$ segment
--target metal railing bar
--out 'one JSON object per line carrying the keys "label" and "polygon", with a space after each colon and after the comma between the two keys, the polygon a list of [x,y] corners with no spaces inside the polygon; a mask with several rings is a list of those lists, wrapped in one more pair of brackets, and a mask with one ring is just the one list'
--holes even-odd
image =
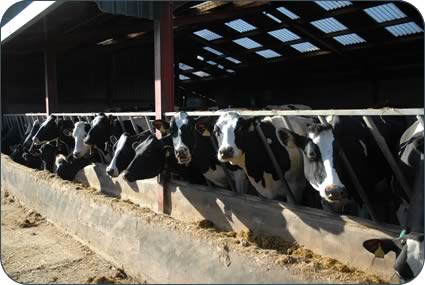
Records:
{"label": "metal railing bar", "polygon": [[424,127],[424,118],[420,115],[418,115],[416,116],[422,127]]}
{"label": "metal railing bar", "polygon": [[139,134],[140,133],[138,128],[133,119],[132,116],[128,116],[128,118],[130,121],[135,132],[135,134]]}

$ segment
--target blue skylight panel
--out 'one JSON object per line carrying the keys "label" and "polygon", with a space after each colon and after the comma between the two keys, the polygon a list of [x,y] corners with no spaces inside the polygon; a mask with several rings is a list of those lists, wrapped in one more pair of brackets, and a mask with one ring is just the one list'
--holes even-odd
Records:
{"label": "blue skylight panel", "polygon": [[381,5],[375,7],[364,9],[365,12],[372,18],[377,22],[380,23],[397,19],[399,19],[407,17],[395,4],[391,3],[387,4]]}
{"label": "blue skylight panel", "polygon": [[220,69],[224,69],[224,66],[219,64],[219,65],[216,66]]}
{"label": "blue skylight panel", "polygon": [[304,53],[316,51],[321,50],[318,47],[309,42],[303,42],[305,43],[301,43],[292,45],[290,46],[302,53]]}
{"label": "blue skylight panel", "polygon": [[343,35],[335,37],[333,38],[340,43],[345,46],[350,45],[352,45],[364,43],[367,41],[355,33],[353,33],[351,34]]}
{"label": "blue skylight panel", "polygon": [[311,22],[311,24],[320,30],[325,33],[330,33],[345,30],[349,29],[348,28],[340,22],[334,18],[332,17],[328,17],[330,18],[327,18]]}
{"label": "blue skylight panel", "polygon": [[278,23],[282,23],[282,21],[276,17],[271,14],[266,12],[267,11],[263,11],[262,13],[273,20]]}
{"label": "blue skylight panel", "polygon": [[194,32],[194,34],[200,37],[205,39],[206,40],[210,41],[222,38],[222,36],[218,34],[207,29],[202,29],[204,30],[201,30]]}
{"label": "blue skylight panel", "polygon": [[204,77],[212,76],[210,74],[203,71],[196,71],[198,72],[193,72],[194,75],[198,76],[203,78]]}
{"label": "blue skylight panel", "polygon": [[275,9],[280,12],[286,16],[293,20],[299,19],[300,17],[291,11],[284,7],[280,7]]}
{"label": "blue skylight panel", "polygon": [[241,33],[247,32],[250,31],[257,29],[258,28],[245,21],[241,19],[239,19],[225,23],[225,25]]}
{"label": "blue skylight panel", "polygon": [[283,28],[285,29],[281,29],[268,32],[268,34],[269,34],[274,37],[283,42],[286,42],[300,39],[300,37],[296,34],[287,29]]}
{"label": "blue skylight panel", "polygon": [[218,64],[214,61],[210,60],[206,62],[209,63],[207,64],[214,65],[214,66]]}
{"label": "blue skylight panel", "polygon": [[219,56],[223,55],[223,53],[217,50],[210,47],[204,47],[202,48],[210,52]]}
{"label": "blue skylight panel", "polygon": [[236,64],[240,64],[242,62],[232,57],[226,57],[226,60],[230,61]]}
{"label": "blue skylight panel", "polygon": [[235,73],[235,70],[231,69],[227,69],[226,71],[230,73]]}
{"label": "blue skylight panel", "polygon": [[385,27],[386,30],[396,37],[398,37],[415,34],[424,32],[422,31],[424,30],[420,27],[414,22],[411,22],[407,23],[396,25]]}
{"label": "blue skylight panel", "polygon": [[247,49],[251,49],[261,47],[263,46],[259,43],[247,37],[243,37],[245,38],[242,38],[234,40],[232,41],[239,45]]}
{"label": "blue skylight panel", "polygon": [[204,57],[203,57],[199,55],[197,57],[198,60],[203,61],[204,61]]}
{"label": "blue skylight panel", "polygon": [[265,49],[267,50],[257,51],[256,53],[261,56],[267,59],[272,58],[280,57],[282,55],[270,49]]}
{"label": "blue skylight panel", "polygon": [[320,6],[327,11],[335,10],[341,8],[346,7],[351,5],[353,4],[349,1],[315,1],[316,4]]}
{"label": "blue skylight panel", "polygon": [[184,75],[181,75],[180,73],[179,78],[181,80],[189,80],[190,78]]}
{"label": "blue skylight panel", "polygon": [[189,70],[194,68],[188,65],[183,63],[179,63],[179,68],[182,70]]}

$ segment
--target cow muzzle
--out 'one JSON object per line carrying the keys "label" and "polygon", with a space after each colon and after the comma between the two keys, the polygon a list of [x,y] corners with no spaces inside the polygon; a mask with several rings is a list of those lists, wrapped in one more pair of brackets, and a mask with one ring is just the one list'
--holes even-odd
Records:
{"label": "cow muzzle", "polygon": [[117,177],[119,174],[117,169],[116,168],[108,167],[106,169],[107,174],[111,177]]}
{"label": "cow muzzle", "polygon": [[224,148],[220,148],[218,152],[219,158],[221,160],[228,160],[234,158],[234,152],[235,154],[233,147],[226,147]]}
{"label": "cow muzzle", "polygon": [[179,164],[187,164],[191,162],[191,154],[188,148],[184,147],[175,150],[175,155],[177,160]]}
{"label": "cow muzzle", "polygon": [[326,186],[325,191],[326,200],[333,202],[341,201],[347,197],[347,193],[345,188],[344,187],[340,187],[334,184]]}

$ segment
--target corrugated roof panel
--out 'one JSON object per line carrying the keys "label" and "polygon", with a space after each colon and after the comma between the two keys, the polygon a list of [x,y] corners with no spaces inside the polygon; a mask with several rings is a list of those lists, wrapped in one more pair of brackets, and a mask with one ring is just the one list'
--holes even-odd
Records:
{"label": "corrugated roof panel", "polygon": [[189,70],[194,68],[188,65],[183,63],[179,63],[179,68],[182,70]]}
{"label": "corrugated roof panel", "polygon": [[179,78],[181,80],[189,80],[190,78],[184,75],[181,75],[180,73]]}
{"label": "corrugated roof panel", "polygon": [[267,11],[263,11],[262,13],[273,20],[278,23],[282,23],[282,21],[276,17],[271,14],[266,12]]}
{"label": "corrugated roof panel", "polygon": [[218,64],[214,61],[210,60],[206,62],[209,64],[212,65],[216,65]]}
{"label": "corrugated roof panel", "polygon": [[270,58],[274,58],[279,57],[282,55],[270,49],[265,49],[267,50],[257,51],[256,53],[261,56],[268,59]]}
{"label": "corrugated roof panel", "polygon": [[216,66],[221,69],[224,69],[224,67],[225,66],[221,65]]}
{"label": "corrugated roof panel", "polygon": [[284,7],[279,7],[275,9],[280,12],[286,16],[293,20],[299,19],[300,17],[291,11]]}
{"label": "corrugated roof panel", "polygon": [[203,71],[197,71],[192,73],[195,75],[201,77],[206,77],[211,76],[210,74]]}
{"label": "corrugated roof panel", "polygon": [[238,20],[235,20],[225,23],[225,25],[241,33],[247,32],[250,31],[257,29],[258,28],[245,21],[241,19],[236,19]]}
{"label": "corrugated roof panel", "polygon": [[207,29],[202,29],[204,30],[200,30],[192,33],[209,41],[210,41],[222,38],[222,36],[218,34]]}
{"label": "corrugated roof panel", "polygon": [[301,43],[292,45],[290,46],[302,53],[304,53],[316,51],[321,50],[318,47],[309,42],[303,42],[305,43]]}
{"label": "corrugated roof panel", "polygon": [[293,41],[294,40],[300,39],[300,37],[296,34],[287,29],[283,28],[285,29],[281,29],[268,32],[268,34],[269,34],[274,37],[283,42]]}
{"label": "corrugated roof panel", "polygon": [[348,29],[347,27],[333,17],[328,17],[330,18],[327,18],[311,22],[311,24],[320,30],[325,33],[330,33],[344,30]]}
{"label": "corrugated roof panel", "polygon": [[204,47],[202,48],[208,51],[219,56],[223,55],[223,53],[217,50],[207,46],[208,47]]}
{"label": "corrugated roof panel", "polygon": [[380,23],[397,19],[399,19],[407,17],[395,4],[391,3],[387,4],[386,4],[373,7],[365,9],[364,10],[367,14],[377,22]]}
{"label": "corrugated roof panel", "polygon": [[197,57],[198,60],[203,61],[204,61],[204,57],[203,57],[199,55]]}
{"label": "corrugated roof panel", "polygon": [[410,22],[408,23],[407,23],[396,25],[385,27],[390,33],[396,37],[399,37],[413,34],[422,33],[423,31],[424,30],[420,27],[414,22]]}
{"label": "corrugated roof panel", "polygon": [[236,64],[240,64],[242,62],[232,57],[226,57],[227,60],[232,62]]}
{"label": "corrugated roof panel", "polygon": [[350,34],[344,35],[343,35],[335,37],[333,38],[340,43],[345,46],[350,45],[365,43],[367,41],[355,33]]}
{"label": "corrugated roof panel", "polygon": [[232,41],[239,45],[247,49],[251,49],[261,47],[263,46],[259,43],[247,37],[243,37],[245,38],[242,38],[234,40]]}
{"label": "corrugated roof panel", "polygon": [[230,73],[235,73],[235,70],[231,69],[227,69],[226,71]]}
{"label": "corrugated roof panel", "polygon": [[314,1],[316,4],[320,6],[327,11],[329,11],[349,6],[354,4],[349,1]]}

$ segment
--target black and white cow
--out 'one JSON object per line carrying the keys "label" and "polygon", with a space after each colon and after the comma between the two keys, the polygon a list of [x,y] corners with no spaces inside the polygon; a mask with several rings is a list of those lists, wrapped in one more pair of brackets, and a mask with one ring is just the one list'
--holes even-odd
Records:
{"label": "black and white cow", "polygon": [[[272,150],[285,178],[288,183],[295,200],[299,203],[302,201],[304,189],[306,184],[303,171],[303,162],[301,153],[291,140],[280,141],[277,130],[284,126],[282,118],[275,117],[271,118],[267,117],[262,120],[258,118],[243,118],[236,112],[230,111],[222,114],[218,119],[214,128],[214,133],[217,138],[219,145],[217,157],[221,161],[236,165],[243,169],[256,191],[266,198],[273,199],[281,197],[286,198],[283,190],[283,186],[269,158],[262,142],[255,129],[255,123],[259,124]],[[306,127],[310,119],[303,118],[303,123]],[[302,130],[302,124],[296,128]]]}
{"label": "black and white cow", "polygon": [[179,164],[188,165],[199,170],[208,181],[219,187],[229,188],[229,182],[223,166],[227,168],[231,177],[234,182],[237,192],[245,194],[248,190],[248,182],[245,174],[240,168],[220,163],[217,158],[216,151],[213,146],[211,140],[208,125],[214,125],[210,118],[201,117],[197,119],[192,118],[185,112],[179,112],[174,115],[169,124],[161,120],[156,120],[153,125],[159,130],[163,130],[169,127],[169,131],[172,137],[175,155]]}
{"label": "black and white cow", "polygon": [[11,153],[11,147],[13,146],[21,143],[22,137],[17,126],[16,127],[8,128],[3,134],[1,138],[1,152],[5,154],[10,155]]}
{"label": "black and white cow", "polygon": [[[351,179],[343,164],[339,154],[339,147],[343,148],[352,167],[362,184],[363,188],[367,190],[367,195],[374,207],[380,220],[395,223],[395,213],[401,200],[389,190],[389,185],[392,175],[391,169],[369,130],[360,117],[348,117],[344,116],[332,118],[331,124],[316,124],[309,127],[305,137],[280,129],[279,134],[282,140],[292,136],[294,142],[302,151],[303,155],[305,176],[313,188],[317,190],[322,198],[322,204],[325,209],[335,212],[354,215],[359,215],[358,209],[364,205],[355,189]],[[404,128],[404,121],[394,118],[372,118],[381,134],[385,137],[389,147],[395,154],[398,142]]]}
{"label": "black and white cow", "polygon": [[112,159],[110,163],[106,169],[107,174],[111,177],[117,177],[121,172],[125,170],[133,159],[135,155],[135,148],[148,137],[152,133],[149,131],[145,131],[145,132],[132,136],[127,133],[123,133],[118,140],[114,143],[113,148],[113,155]]}
{"label": "black and white cow", "polygon": [[158,140],[154,134],[148,136],[145,140],[136,147],[135,152],[135,157],[130,163],[126,170],[121,173],[121,176],[126,180],[130,182],[151,178],[152,178],[158,175],[164,170],[172,172],[178,175],[183,179],[191,183],[200,184],[204,184],[205,180],[198,169],[193,168],[189,166],[183,165],[178,163],[174,154],[171,134]]}
{"label": "black and white cow", "polygon": [[[91,124],[91,127],[84,140],[85,144],[91,147],[95,146],[97,149],[102,151],[104,155],[104,159],[106,163],[110,163],[112,156],[112,148],[110,144],[110,140],[113,135],[116,138],[120,137],[122,133],[126,132],[132,135],[136,134],[132,126],[131,121],[127,120],[122,121],[122,126],[117,119],[112,116],[107,116],[103,113],[98,113],[94,119]],[[139,127],[138,125],[139,131],[144,131]]]}

